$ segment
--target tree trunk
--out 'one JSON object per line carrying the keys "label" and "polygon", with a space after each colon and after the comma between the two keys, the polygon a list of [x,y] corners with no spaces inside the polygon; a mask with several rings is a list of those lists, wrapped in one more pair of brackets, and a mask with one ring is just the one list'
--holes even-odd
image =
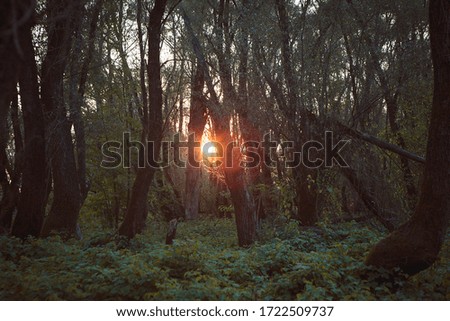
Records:
{"label": "tree trunk", "polygon": [[48,37],[48,48],[42,67],[41,93],[43,105],[47,120],[48,150],[48,157],[51,163],[53,182],[53,201],[47,218],[45,222],[41,233],[44,237],[50,235],[52,231],[62,232],[69,236],[76,235],[77,222],[81,205],[81,195],[78,180],[78,176],[71,131],[72,125],[67,116],[64,100],[64,75],[71,44],[74,25],[79,22],[80,4],[70,1],[47,0]]}
{"label": "tree trunk", "polygon": [[45,208],[47,201],[48,180],[49,174],[46,161],[45,148],[45,128],[44,117],[39,97],[37,68],[32,40],[31,23],[27,23],[20,34],[21,46],[24,53],[19,79],[21,102],[23,116],[25,144],[22,165],[23,172],[22,177],[22,182],[17,214],[14,223],[12,235],[23,238],[29,235],[36,237],[39,236],[44,220]]}
{"label": "tree trunk", "polygon": [[[150,13],[148,28],[148,65],[147,69],[149,100],[149,110],[143,114],[149,118],[143,120],[143,135],[149,142],[153,142],[155,148],[147,148],[146,153],[149,160],[156,160],[161,145],[162,127],[162,112],[163,102],[161,80],[160,49],[161,35],[161,29],[167,0],[156,0],[155,4]],[[138,169],[131,193],[126,215],[124,220],[119,230],[119,234],[132,239],[136,234],[141,233],[144,227],[147,214],[147,200],[149,189],[155,173],[155,164],[150,164],[146,162],[145,167]]]}
{"label": "tree trunk", "polygon": [[135,180],[132,187],[129,204],[127,210],[124,220],[119,229],[119,234],[131,239],[137,234],[141,233],[145,224],[145,218],[147,217],[148,207],[147,198],[149,190],[155,171],[153,168],[142,168],[137,171]]}
{"label": "tree trunk", "polygon": [[446,0],[430,0],[430,23],[431,45],[434,70],[434,93],[423,182],[420,199],[415,211],[410,221],[381,241],[372,249],[366,261],[368,265],[380,266],[386,268],[393,268],[398,267],[410,274],[415,274],[429,267],[435,262],[444,241],[450,218],[450,199],[448,195],[450,188],[450,173],[449,169],[450,159],[450,43],[450,3]]}
{"label": "tree trunk", "polygon": [[[203,89],[205,81],[204,73],[199,63],[193,80],[192,89],[190,111],[190,120],[188,126],[189,134],[195,134],[195,141],[201,142],[207,119],[206,114],[207,111],[203,95]],[[191,166],[188,162],[186,171],[185,206],[185,216],[187,220],[192,220],[198,218],[199,212],[199,205],[201,182],[201,168]],[[198,159],[201,154],[200,152],[195,152],[196,159]]]}
{"label": "tree trunk", "polygon": [[[73,123],[76,146],[76,154],[78,177],[78,182],[81,194],[81,203],[84,203],[89,191],[89,183],[86,176],[86,152],[85,129],[82,112],[82,108],[88,76],[90,66],[94,51],[95,39],[96,33],[98,26],[98,22],[103,4],[103,0],[97,0],[92,10],[91,19],[89,27],[86,52],[80,68],[73,60],[71,69],[78,68],[82,69],[75,71],[73,75],[71,70],[71,77],[77,79],[78,79],[78,86],[75,84],[74,88],[71,88],[71,100],[69,105],[70,111],[70,116]],[[81,33],[82,28],[81,26],[79,32]]]}
{"label": "tree trunk", "polygon": [[17,94],[16,89],[19,66],[18,59],[20,55],[20,49],[15,42],[17,36],[14,32],[18,25],[18,21],[24,17],[22,12],[18,12],[18,2],[8,1],[2,1],[0,4],[0,182],[2,189],[2,199],[0,203],[0,233],[9,233],[13,210],[15,207],[15,194],[10,183],[11,170],[7,156],[6,149],[9,140],[8,113],[12,102]]}
{"label": "tree trunk", "polygon": [[[250,246],[256,240],[256,209],[253,197],[248,188],[245,179],[245,171],[239,164],[241,160],[239,148],[234,148],[232,155],[225,154],[222,166],[225,178],[225,182],[230,192],[235,215],[239,246],[244,247]],[[223,146],[225,152],[227,144],[233,143],[230,135],[229,126],[229,121],[227,117],[217,117],[217,115],[212,115],[216,134]],[[231,155],[232,161],[228,160]]]}
{"label": "tree trunk", "polygon": [[19,49],[14,42],[14,37],[13,26],[17,24],[17,20],[21,18],[13,1],[2,1],[0,4],[0,119],[6,119],[10,104],[16,92],[17,77],[19,68],[18,61],[18,57],[20,54]]}
{"label": "tree trunk", "polygon": [[295,200],[295,204],[297,208],[297,215],[294,217],[299,220],[302,225],[307,226],[312,226],[316,224],[318,220],[317,203],[317,170],[306,168],[303,164],[292,169],[293,177],[296,193]]}

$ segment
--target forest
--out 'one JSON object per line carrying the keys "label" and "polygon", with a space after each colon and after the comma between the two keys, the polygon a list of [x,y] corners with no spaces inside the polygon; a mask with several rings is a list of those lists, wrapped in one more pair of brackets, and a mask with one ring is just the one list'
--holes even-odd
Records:
{"label": "forest", "polygon": [[442,0],[0,0],[0,300],[450,300],[450,42],[450,1]]}

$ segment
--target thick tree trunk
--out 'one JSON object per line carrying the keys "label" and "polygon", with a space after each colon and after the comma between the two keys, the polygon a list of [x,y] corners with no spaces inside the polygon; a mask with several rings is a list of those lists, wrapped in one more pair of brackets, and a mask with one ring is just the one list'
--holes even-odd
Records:
{"label": "thick tree trunk", "polygon": [[434,93],[432,110],[423,183],[419,202],[411,220],[377,244],[369,254],[366,263],[370,265],[392,268],[398,267],[410,274],[414,274],[431,266],[436,259],[445,238],[450,218],[450,199],[448,194],[450,190],[450,172],[449,168],[450,160],[450,66],[450,3],[446,0],[430,0],[430,23],[431,45],[434,70]]}
{"label": "thick tree trunk", "polygon": [[[149,160],[156,160],[161,145],[162,127],[162,110],[163,102],[161,80],[160,51],[161,33],[161,29],[163,17],[165,11],[167,0],[156,0],[155,4],[150,13],[148,28],[148,65],[147,69],[149,100],[149,111],[143,114],[149,118],[143,119],[143,137],[154,144],[154,148],[148,148],[146,152]],[[138,169],[135,180],[133,185],[125,219],[119,229],[119,234],[132,239],[136,234],[141,233],[144,227],[147,214],[147,200],[149,189],[156,170],[154,165],[147,163],[144,168]]]}
{"label": "thick tree trunk", "polygon": [[20,54],[19,49],[15,41],[18,38],[14,31],[20,28],[19,20],[24,18],[19,9],[22,6],[26,7],[26,2],[16,1],[2,1],[0,4],[0,182],[2,189],[2,199],[0,203],[0,233],[9,233],[13,210],[16,204],[13,196],[18,194],[13,191],[10,181],[11,170],[7,156],[6,149],[9,139],[8,116],[11,104],[17,94],[16,89],[19,67],[18,59]]}
{"label": "thick tree trunk", "polygon": [[131,239],[137,234],[141,233],[145,225],[145,220],[147,216],[148,208],[147,198],[150,186],[154,176],[155,169],[147,167],[149,168],[144,168],[138,169],[134,183],[131,191],[129,203],[125,217],[119,229],[119,234]]}
{"label": "thick tree trunk", "polygon": [[256,210],[253,198],[246,185],[242,170],[241,173],[231,170],[225,170],[225,179],[230,192],[235,214],[239,246],[244,247],[250,246],[256,240],[256,229],[257,225],[256,218]]}
{"label": "thick tree trunk", "polygon": [[20,35],[21,46],[24,54],[22,60],[22,65],[19,79],[21,102],[23,116],[25,144],[22,162],[23,173],[18,210],[12,231],[13,235],[21,238],[31,235],[35,237],[39,236],[43,224],[48,193],[47,194],[49,173],[46,161],[45,148],[45,126],[43,113],[39,98],[38,77],[34,50],[32,42],[31,24],[27,23]]}
{"label": "thick tree trunk", "polygon": [[296,193],[295,200],[295,204],[297,208],[297,214],[295,218],[299,220],[302,225],[307,226],[312,226],[316,224],[318,220],[317,203],[317,179],[318,171],[314,169],[309,169],[301,165],[292,169],[293,177]]}
{"label": "thick tree trunk", "polygon": [[43,105],[47,120],[48,150],[48,157],[51,163],[53,182],[53,201],[41,233],[44,237],[50,235],[51,231],[63,232],[69,236],[76,235],[77,222],[81,205],[81,195],[78,180],[78,175],[71,132],[72,124],[67,118],[64,100],[64,82],[63,78],[70,49],[74,24],[78,23],[80,4],[70,1],[47,0],[48,36],[48,46],[42,69],[41,93]]}
{"label": "thick tree trunk", "polygon": [[[203,70],[199,63],[193,80],[192,87],[190,110],[190,120],[188,126],[189,134],[195,134],[195,141],[201,142],[207,119],[206,114],[207,113],[206,106],[203,95],[203,90],[205,79]],[[192,166],[187,164],[186,174],[185,203],[185,215],[186,219],[191,220],[198,218],[199,212],[199,206],[201,182],[201,168]],[[195,154],[197,160],[199,160],[201,154],[199,150]]]}
{"label": "thick tree trunk", "polygon": [[[6,109],[6,114],[1,116],[0,121],[1,127],[0,150],[0,183],[2,190],[2,197],[0,203],[0,234],[6,233],[7,234],[10,232],[13,215],[17,205],[20,187],[20,178],[21,174],[20,165],[20,160],[22,152],[21,140],[15,139],[16,145],[14,168],[10,163],[7,153],[7,138],[9,134],[7,122],[7,118],[8,114]],[[11,119],[15,111],[17,113],[18,105],[17,93],[11,103]],[[15,133],[17,128],[15,123],[14,128]]]}
{"label": "thick tree trunk", "polygon": [[18,28],[17,24],[19,19],[23,18],[17,10],[18,10],[17,6],[19,2],[7,1],[2,1],[0,4],[0,120],[6,119],[10,104],[16,92],[16,88],[19,65],[18,66],[19,49],[14,42],[14,28]]}
{"label": "thick tree trunk", "polygon": [[[225,178],[225,182],[230,192],[232,204],[234,209],[238,238],[238,242],[239,246],[244,247],[250,246],[256,239],[256,209],[253,197],[247,186],[244,169],[239,164],[241,160],[239,147],[234,149],[232,155],[227,155],[226,151],[226,146],[232,142],[229,130],[229,120],[225,117],[218,117],[213,114],[213,122],[215,126],[215,131],[219,140],[224,146],[223,170]],[[228,157],[232,157],[231,161]]]}
{"label": "thick tree trunk", "polygon": [[5,100],[5,106],[0,106],[5,109],[0,110],[0,183],[2,195],[0,203],[0,234],[9,233],[12,219],[12,215],[16,204],[14,195],[18,195],[14,191],[10,177],[13,173],[7,154],[7,146],[9,133],[8,126],[8,114],[10,102],[6,104]]}

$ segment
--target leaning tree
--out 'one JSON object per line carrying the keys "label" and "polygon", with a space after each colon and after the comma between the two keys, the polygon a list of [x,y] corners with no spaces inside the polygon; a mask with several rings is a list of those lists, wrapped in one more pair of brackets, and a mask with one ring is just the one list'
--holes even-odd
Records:
{"label": "leaning tree", "polygon": [[420,200],[413,215],[409,221],[377,244],[371,251],[366,261],[367,264],[387,268],[399,268],[410,274],[415,274],[431,266],[435,261],[445,238],[450,216],[450,200],[449,196],[450,186],[450,76],[450,2],[446,0],[430,0],[429,9],[432,58],[434,67],[434,91],[425,167]]}

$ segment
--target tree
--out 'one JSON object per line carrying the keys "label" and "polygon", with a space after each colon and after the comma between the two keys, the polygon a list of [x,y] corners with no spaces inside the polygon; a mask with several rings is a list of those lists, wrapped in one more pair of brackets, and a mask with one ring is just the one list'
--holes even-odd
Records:
{"label": "tree", "polygon": [[[149,144],[146,151],[148,160],[156,160],[161,146],[162,132],[162,111],[163,103],[161,79],[160,51],[161,35],[161,30],[163,22],[163,17],[167,4],[167,0],[156,0],[153,8],[150,13],[148,24],[148,64],[147,68],[148,86],[148,110],[144,109],[143,118],[143,132],[142,137],[149,142],[153,142],[153,148]],[[131,238],[142,231],[147,215],[147,197],[156,169],[155,164],[149,164],[149,162],[145,162],[145,166],[137,170],[136,177],[132,189],[126,215],[124,220],[119,230],[119,234]]]}
{"label": "tree", "polygon": [[[190,112],[188,128],[189,134],[195,134],[195,140],[201,142],[207,119],[206,102],[203,93],[205,79],[203,70],[200,64],[197,64],[196,71],[192,81],[191,93]],[[186,219],[197,219],[199,212],[199,203],[201,183],[201,168],[193,166],[188,163],[186,170],[186,182],[185,213]],[[197,160],[200,153],[196,152],[195,156]]]}
{"label": "tree", "polygon": [[15,236],[24,238],[29,235],[36,237],[40,235],[41,229],[43,224],[49,188],[49,169],[46,158],[45,126],[43,110],[39,95],[38,72],[35,57],[35,52],[32,41],[32,33],[31,29],[33,22],[32,19],[22,27],[19,35],[20,39],[20,45],[23,51],[19,76],[20,94],[24,128],[24,149],[21,157],[22,167],[22,182],[19,200],[17,208],[17,213],[11,233]]}
{"label": "tree", "polygon": [[431,266],[435,261],[444,241],[450,218],[450,199],[447,194],[450,189],[450,173],[449,169],[450,159],[450,24],[450,3],[445,0],[430,0],[429,7],[429,14],[432,57],[434,68],[434,91],[425,167],[422,188],[419,202],[413,215],[407,223],[381,241],[372,249],[367,258],[366,263],[370,265],[392,268],[398,267],[410,274],[415,274]]}
{"label": "tree", "polygon": [[[13,212],[17,203],[17,199],[19,192],[20,171],[18,167],[14,168],[11,163],[7,152],[10,135],[8,123],[8,115],[18,109],[17,88],[18,74],[19,76],[20,57],[24,55],[19,43],[20,36],[19,33],[26,29],[34,10],[33,1],[3,1],[0,5],[0,91],[0,183],[2,190],[2,198],[0,204],[0,233],[5,233],[9,232],[12,221]],[[16,141],[21,143],[16,146],[16,157],[20,154],[22,146],[20,138]]]}
{"label": "tree", "polygon": [[[46,124],[47,141],[48,141],[47,155],[51,165],[53,184],[53,199],[51,207],[41,232],[42,236],[49,236],[53,231],[65,233],[70,236],[77,234],[77,223],[79,214],[83,201],[83,188],[80,184],[80,180],[77,161],[75,157],[75,147],[71,132],[73,120],[69,119],[65,102],[64,77],[68,63],[76,28],[82,22],[83,1],[77,2],[62,0],[48,0],[46,4],[47,22],[46,26],[48,35],[46,54],[42,64],[41,87],[41,96]],[[80,124],[77,120],[77,115],[71,115],[76,122],[76,134],[79,138]],[[83,142],[78,142],[78,146],[82,146]]]}

